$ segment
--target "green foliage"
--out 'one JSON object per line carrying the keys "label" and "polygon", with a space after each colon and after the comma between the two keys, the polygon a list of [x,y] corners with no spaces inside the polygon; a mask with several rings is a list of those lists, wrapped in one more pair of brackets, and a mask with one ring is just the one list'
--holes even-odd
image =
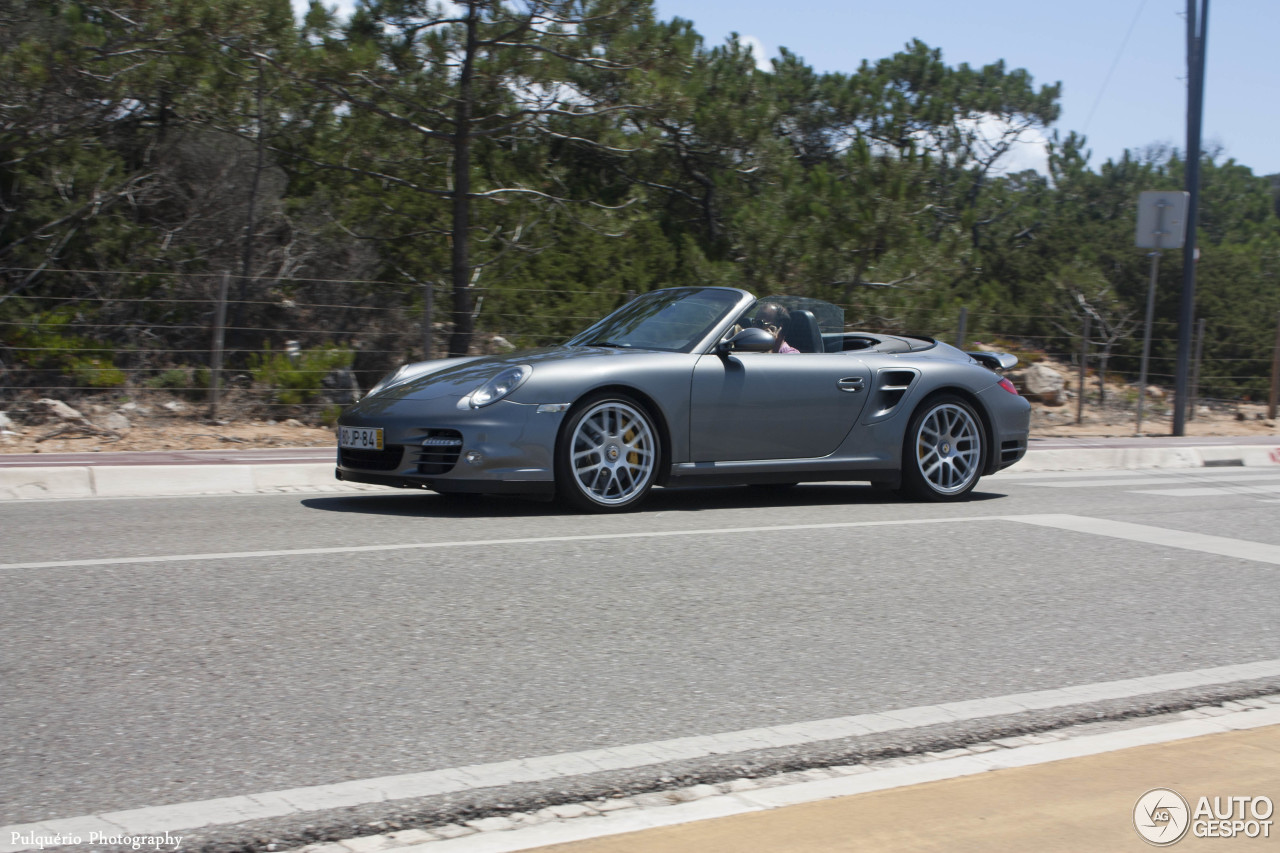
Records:
{"label": "green foliage", "polygon": [[149,378],[145,383],[148,388],[177,391],[187,391],[191,386],[191,380],[188,370],[175,368],[166,370]]}
{"label": "green foliage", "polygon": [[183,367],[165,369],[148,378],[144,383],[149,389],[166,390],[183,396],[193,401],[198,401],[207,397],[210,381],[210,372],[208,368],[200,367],[194,368]]}
{"label": "green foliage", "polygon": [[70,378],[74,385],[82,388],[99,389],[123,387],[127,382],[127,375],[114,364],[116,349],[74,333],[73,329],[81,321],[75,309],[61,308],[39,314],[20,324],[11,325],[8,335],[8,344],[18,356],[18,363],[32,369],[55,371]]}
{"label": "green foliage", "polygon": [[333,404],[324,407],[320,414],[321,423],[327,426],[336,426],[338,419],[345,407],[341,405]]}
{"label": "green foliage", "polygon": [[250,370],[255,382],[272,390],[274,399],[281,404],[296,405],[312,401],[322,387],[322,380],[331,370],[351,367],[354,359],[354,352],[342,346],[300,351],[296,356],[281,352],[272,352],[268,346],[264,345],[265,352],[250,357]]}
{"label": "green foliage", "polygon": [[86,387],[96,389],[115,388],[124,386],[127,381],[127,376],[123,371],[113,366],[108,360],[98,357],[76,358],[70,366],[70,372],[77,384]]}

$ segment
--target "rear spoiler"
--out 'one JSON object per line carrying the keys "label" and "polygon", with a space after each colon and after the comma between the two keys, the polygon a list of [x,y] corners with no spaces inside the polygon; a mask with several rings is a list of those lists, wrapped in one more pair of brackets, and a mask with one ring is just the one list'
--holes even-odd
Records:
{"label": "rear spoiler", "polygon": [[1018,362],[1018,357],[1008,353],[977,351],[965,353],[984,366],[997,372],[1013,368]]}

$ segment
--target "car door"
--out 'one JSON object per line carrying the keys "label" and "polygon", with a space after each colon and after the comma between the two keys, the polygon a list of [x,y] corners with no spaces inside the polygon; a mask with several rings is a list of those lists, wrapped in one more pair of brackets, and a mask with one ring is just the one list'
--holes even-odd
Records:
{"label": "car door", "polygon": [[693,462],[818,458],[832,454],[854,426],[869,394],[870,371],[861,360],[847,353],[734,353],[703,355],[696,363],[691,385],[690,422],[690,444]]}

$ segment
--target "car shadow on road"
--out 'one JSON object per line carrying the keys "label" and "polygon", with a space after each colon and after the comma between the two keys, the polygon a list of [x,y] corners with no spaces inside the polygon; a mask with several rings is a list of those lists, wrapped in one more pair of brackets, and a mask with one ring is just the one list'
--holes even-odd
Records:
{"label": "car shadow on road", "polygon": [[[633,516],[661,512],[697,512],[710,510],[895,504],[912,505],[917,503],[894,492],[862,484],[807,484],[784,488],[734,486],[730,487],[672,488],[654,489]],[[411,517],[466,518],[507,518],[585,515],[557,502],[521,497],[486,495],[448,495],[416,493],[369,493],[305,498],[300,503],[310,509],[332,512]],[[974,491],[967,502],[983,502],[1007,497],[1003,492]]]}

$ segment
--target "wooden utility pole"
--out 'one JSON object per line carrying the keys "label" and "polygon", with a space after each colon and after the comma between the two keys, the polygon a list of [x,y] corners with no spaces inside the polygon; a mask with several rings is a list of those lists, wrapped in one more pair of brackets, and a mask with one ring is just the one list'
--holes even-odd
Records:
{"label": "wooden utility pole", "polygon": [[1186,189],[1189,195],[1186,239],[1183,246],[1183,278],[1180,302],[1175,387],[1175,402],[1172,434],[1179,437],[1185,434],[1186,404],[1188,400],[1189,370],[1195,302],[1195,272],[1197,239],[1196,235],[1200,189],[1201,135],[1207,39],[1208,0],[1198,0],[1187,0],[1187,51],[1188,85],[1186,169]]}

